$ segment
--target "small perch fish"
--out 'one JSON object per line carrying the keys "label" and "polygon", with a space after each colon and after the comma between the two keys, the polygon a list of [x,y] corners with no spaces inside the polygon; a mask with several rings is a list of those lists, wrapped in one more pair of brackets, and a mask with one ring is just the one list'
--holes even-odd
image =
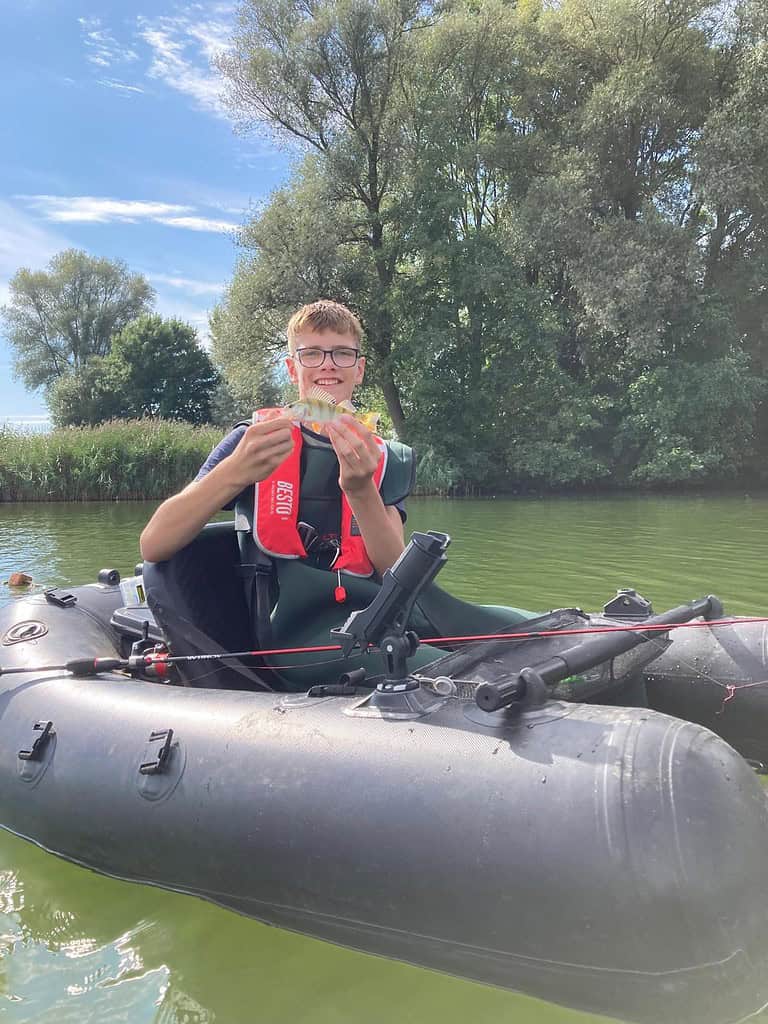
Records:
{"label": "small perch fish", "polygon": [[344,414],[351,416],[371,431],[375,431],[378,425],[379,417],[378,413],[357,413],[349,400],[337,403],[332,395],[320,388],[312,388],[305,399],[294,402],[287,406],[287,410],[292,419],[311,424],[323,424],[331,422]]}

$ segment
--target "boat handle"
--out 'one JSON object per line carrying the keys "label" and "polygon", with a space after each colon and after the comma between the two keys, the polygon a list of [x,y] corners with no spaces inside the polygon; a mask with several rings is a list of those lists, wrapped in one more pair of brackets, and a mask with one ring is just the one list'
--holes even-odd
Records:
{"label": "boat handle", "polygon": [[34,740],[30,749],[23,749],[18,751],[18,758],[22,760],[28,760],[35,761],[40,759],[45,748],[51,738],[52,734],[53,725],[52,721],[37,721],[32,729],[40,733]]}

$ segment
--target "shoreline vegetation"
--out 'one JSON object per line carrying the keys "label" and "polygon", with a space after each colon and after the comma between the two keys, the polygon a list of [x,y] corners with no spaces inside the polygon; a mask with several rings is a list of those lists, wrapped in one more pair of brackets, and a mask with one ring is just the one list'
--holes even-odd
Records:
{"label": "shoreline vegetation", "polygon": [[[0,426],[0,503],[37,502],[162,500],[186,486],[227,430],[214,425],[195,426],[185,422],[146,418],[139,420],[114,420],[95,427],[67,427],[45,432],[28,432]],[[512,477],[486,489],[472,486],[446,487],[438,474],[432,474],[429,453],[420,459],[416,495],[442,497],[503,497],[578,494],[660,493],[665,491],[713,493],[760,490],[764,484],[760,474],[725,479],[712,477],[692,479],[674,487],[611,481],[603,478],[572,487],[550,486]]]}
{"label": "shoreline vegetation", "polygon": [[179,490],[190,481],[223,433],[219,427],[197,427],[184,422],[144,419],[112,421],[97,427],[73,427],[57,429],[45,433],[23,432],[7,428],[0,429],[0,501],[73,501],[162,499]]}

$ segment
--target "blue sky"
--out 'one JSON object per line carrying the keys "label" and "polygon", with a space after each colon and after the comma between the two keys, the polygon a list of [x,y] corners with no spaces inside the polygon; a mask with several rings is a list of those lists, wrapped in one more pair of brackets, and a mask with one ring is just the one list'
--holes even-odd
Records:
{"label": "blue sky", "polygon": [[[237,137],[221,103],[222,83],[210,66],[211,56],[224,48],[235,24],[235,4],[223,2],[177,3],[158,0],[17,0],[0,4],[0,85],[5,101],[0,130],[0,305],[8,300],[8,281],[21,266],[42,270],[54,253],[71,246],[98,256],[124,259],[132,271],[143,273],[157,292],[156,311],[190,321],[204,336],[208,313],[232,275],[237,255],[232,233],[289,173],[289,156],[265,136]],[[0,332],[0,421],[44,415],[44,400],[11,379],[12,352]]]}

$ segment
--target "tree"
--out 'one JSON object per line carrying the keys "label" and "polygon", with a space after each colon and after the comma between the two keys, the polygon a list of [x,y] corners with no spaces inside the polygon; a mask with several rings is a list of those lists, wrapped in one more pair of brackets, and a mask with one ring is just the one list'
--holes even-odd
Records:
{"label": "tree", "polygon": [[221,372],[226,386],[219,389],[216,398],[216,421],[223,425],[222,421],[249,414],[251,410],[279,404],[280,390],[276,377],[277,324],[272,310],[264,309],[253,295],[249,275],[237,273],[220,304],[213,309],[209,321],[212,342],[211,353],[215,364]]}
{"label": "tree", "polygon": [[[320,297],[342,302],[354,309],[366,324],[375,277],[370,254],[365,245],[355,240],[347,207],[331,201],[323,172],[316,158],[310,155],[299,165],[288,185],[272,194],[269,202],[240,232],[239,241],[243,254],[222,302],[211,315],[212,357],[221,369],[234,398],[244,410],[275,403],[279,386],[276,375],[286,350],[285,324],[298,307]],[[366,353],[369,358],[368,381],[376,378],[375,356],[366,341]]]}
{"label": "tree", "polygon": [[14,373],[31,390],[49,386],[70,373],[82,370],[91,357],[107,355],[114,334],[139,315],[150,310],[155,292],[141,275],[130,273],[123,261],[95,258],[82,251],[69,249],[53,257],[45,271],[33,271],[21,268],[10,281],[10,302],[2,311],[9,341],[14,351]]}
{"label": "tree", "polygon": [[[565,337],[560,362],[574,373],[589,373],[589,365],[605,357],[640,364],[668,346],[673,347],[687,316],[696,315],[698,273],[692,150],[718,93],[717,48],[723,33],[724,7],[707,0],[565,0],[543,12],[527,27],[522,59],[528,68],[540,61],[539,75],[530,77],[526,101],[541,139],[538,170],[518,209],[523,236],[529,240],[530,276],[548,284],[571,324],[570,336]],[[609,345],[611,352],[593,350],[594,341]]]}
{"label": "tree", "polygon": [[[629,486],[738,473],[755,435],[768,437],[768,403],[759,408],[768,357],[766,154],[766,17],[764,0],[519,0],[472,0],[416,6],[405,0],[241,0],[241,29],[221,67],[230,82],[230,106],[244,128],[265,124],[284,140],[299,140],[309,154],[291,179],[247,225],[240,238],[246,252],[226,300],[225,336],[276,353],[286,318],[297,304],[324,295],[350,304],[364,320],[372,374],[382,388],[397,432],[427,454],[432,477],[446,487],[578,486],[609,476]],[[695,389],[717,379],[704,404],[719,428],[704,436],[696,415]]]}
{"label": "tree", "polygon": [[768,369],[768,347],[765,330],[768,323],[768,293],[764,285],[768,272],[768,148],[765,143],[768,126],[768,34],[768,29],[739,38],[736,45],[739,57],[733,87],[725,101],[711,113],[696,150],[698,165],[697,183],[698,187],[699,239],[704,253],[704,281],[707,288],[718,292],[727,300],[739,329],[748,340],[749,348],[759,373]]}
{"label": "tree", "polygon": [[57,379],[48,390],[48,405],[54,427],[95,425],[121,416],[122,396],[115,390],[114,382],[103,357],[94,356],[84,366]]}
{"label": "tree", "polygon": [[158,315],[144,315],[126,326],[115,338],[108,356],[94,359],[87,366],[60,380],[52,389],[50,402],[55,424],[59,426],[97,423],[112,418],[137,418],[148,416],[180,420],[199,424],[211,422],[211,404],[219,379],[208,355],[200,346],[192,327],[176,319],[164,320]]}
{"label": "tree", "polygon": [[322,165],[332,201],[347,208],[354,224],[354,237],[369,250],[377,281],[365,322],[369,350],[375,358],[376,374],[395,428],[401,437],[405,431],[405,418],[391,362],[393,339],[392,289],[399,255],[396,199],[407,142],[403,84],[411,70],[413,33],[430,23],[432,5],[414,0],[364,0],[351,4],[344,0],[241,0],[239,26],[230,51],[216,61],[228,81],[230,109],[244,130],[266,126],[282,139],[301,143],[315,152]]}
{"label": "tree", "polygon": [[720,358],[691,364],[674,360],[641,374],[629,389],[629,410],[615,439],[617,462],[632,466],[631,479],[637,483],[668,484],[700,479],[725,479],[737,477],[752,456],[756,406],[765,388],[765,380],[755,377],[744,353],[736,350]]}

